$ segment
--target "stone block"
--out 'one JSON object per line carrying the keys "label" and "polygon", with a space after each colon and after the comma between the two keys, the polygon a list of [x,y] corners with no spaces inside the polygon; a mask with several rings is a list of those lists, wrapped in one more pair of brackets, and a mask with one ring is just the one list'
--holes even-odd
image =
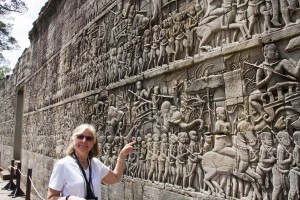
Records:
{"label": "stone block", "polygon": [[104,200],[108,200],[109,199],[108,196],[108,186],[106,185],[102,185],[101,188],[101,199]]}
{"label": "stone block", "polygon": [[122,182],[119,183],[114,185],[112,185],[108,186],[108,199],[111,200],[116,200],[125,199],[125,184]]}
{"label": "stone block", "polygon": [[167,200],[193,200],[194,198],[183,195],[173,192],[159,189],[147,186],[144,187],[143,200],[156,200],[160,199]]}
{"label": "stone block", "polygon": [[133,192],[134,192],[133,187],[133,182],[125,182],[125,200],[132,200],[134,199]]}
{"label": "stone block", "polygon": [[133,199],[135,200],[139,200],[143,199],[143,191],[144,191],[143,189],[144,187],[142,183],[140,182],[134,182],[133,185]]}
{"label": "stone block", "polygon": [[10,172],[6,170],[2,170],[0,173],[0,175],[3,181],[4,180],[9,180],[10,178]]}

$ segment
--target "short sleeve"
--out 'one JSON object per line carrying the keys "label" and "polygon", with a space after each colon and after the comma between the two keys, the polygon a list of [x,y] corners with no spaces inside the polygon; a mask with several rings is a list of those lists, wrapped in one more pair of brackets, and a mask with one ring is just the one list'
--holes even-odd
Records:
{"label": "short sleeve", "polygon": [[49,188],[59,191],[62,191],[64,184],[64,168],[62,163],[60,162],[59,162],[55,164],[53,171],[50,178],[49,184]]}
{"label": "short sleeve", "polygon": [[110,169],[106,166],[99,160],[98,159],[94,159],[96,165],[99,171],[100,179],[101,180],[109,173]]}

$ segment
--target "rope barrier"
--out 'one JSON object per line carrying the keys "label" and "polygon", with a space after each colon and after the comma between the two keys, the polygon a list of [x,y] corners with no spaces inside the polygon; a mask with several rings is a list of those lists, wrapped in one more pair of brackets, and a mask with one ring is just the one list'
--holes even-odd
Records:
{"label": "rope barrier", "polygon": [[26,177],[28,176],[24,174],[20,171],[22,170],[17,169],[22,176]]}
{"label": "rope barrier", "polygon": [[[31,183],[31,185],[39,197],[43,200],[45,200],[37,191],[37,189],[36,189],[30,176],[28,177]],[[21,172],[19,169],[17,169],[20,173],[22,176],[26,177],[29,176],[22,173]]]}
{"label": "rope barrier", "polygon": [[40,198],[40,199],[45,200],[38,192],[34,185],[32,180],[30,176],[29,178],[31,182],[31,184],[33,188],[37,194]]}
{"label": "rope barrier", "polygon": [[[28,174],[23,174],[21,171],[21,163],[18,163],[18,167],[14,167],[15,163],[13,159],[11,162],[11,165],[9,166],[11,170],[11,176],[10,181],[3,189],[9,190],[13,190],[14,191],[10,194],[13,195],[13,198],[19,196],[24,196],[24,192],[21,190],[20,185],[21,176],[26,177],[27,177],[26,192],[26,200],[28,199],[29,200],[30,198],[30,194],[31,186],[32,186],[37,195],[41,200],[45,200],[39,193],[33,183],[32,178],[31,180],[32,173],[32,169],[28,169]],[[16,170],[17,182],[15,185],[13,181],[14,177],[14,170]]]}

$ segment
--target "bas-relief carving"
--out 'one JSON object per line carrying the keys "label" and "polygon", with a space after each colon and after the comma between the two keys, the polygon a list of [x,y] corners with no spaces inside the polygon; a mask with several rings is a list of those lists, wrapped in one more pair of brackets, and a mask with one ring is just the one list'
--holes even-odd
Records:
{"label": "bas-relief carving", "polygon": [[[140,179],[155,187],[164,187],[168,190],[191,195],[200,194],[216,196],[227,198],[233,197],[239,199],[297,199],[299,184],[298,153],[298,131],[300,127],[298,103],[299,99],[299,64],[291,59],[283,58],[279,49],[275,43],[264,45],[261,62],[254,62],[251,56],[233,62],[233,66],[226,66],[224,70],[232,69],[225,73],[222,65],[200,65],[204,68],[208,66],[199,77],[197,73],[188,82],[185,78],[167,83],[155,81],[143,85],[143,81],[137,81],[130,89],[126,89],[125,98],[121,99],[123,103],[118,103],[115,97],[109,104],[107,123],[105,130],[100,136],[102,143],[103,161],[110,166],[114,165],[113,149],[119,149],[113,139],[126,143],[133,139],[137,140],[136,152],[127,159],[127,178]],[[127,122],[132,122],[127,124],[125,134],[121,134],[117,129]],[[114,96],[122,94],[116,90]],[[210,68],[215,72],[210,74]]]}
{"label": "bas-relief carving", "polygon": [[13,146],[14,134],[14,123],[10,122],[5,122],[7,123],[3,123],[2,126],[0,130],[1,136],[1,144],[9,146]]}

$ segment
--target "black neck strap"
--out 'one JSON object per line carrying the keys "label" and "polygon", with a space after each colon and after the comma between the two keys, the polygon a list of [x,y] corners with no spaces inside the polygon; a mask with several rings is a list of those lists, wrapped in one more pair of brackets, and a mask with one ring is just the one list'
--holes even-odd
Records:
{"label": "black neck strap", "polygon": [[82,173],[85,180],[87,186],[86,189],[87,189],[86,192],[86,198],[94,198],[94,194],[91,188],[92,180],[92,175],[91,162],[88,158],[89,170],[89,180],[87,180],[87,177],[85,172],[77,157],[75,153],[74,154],[75,158],[78,165]]}

